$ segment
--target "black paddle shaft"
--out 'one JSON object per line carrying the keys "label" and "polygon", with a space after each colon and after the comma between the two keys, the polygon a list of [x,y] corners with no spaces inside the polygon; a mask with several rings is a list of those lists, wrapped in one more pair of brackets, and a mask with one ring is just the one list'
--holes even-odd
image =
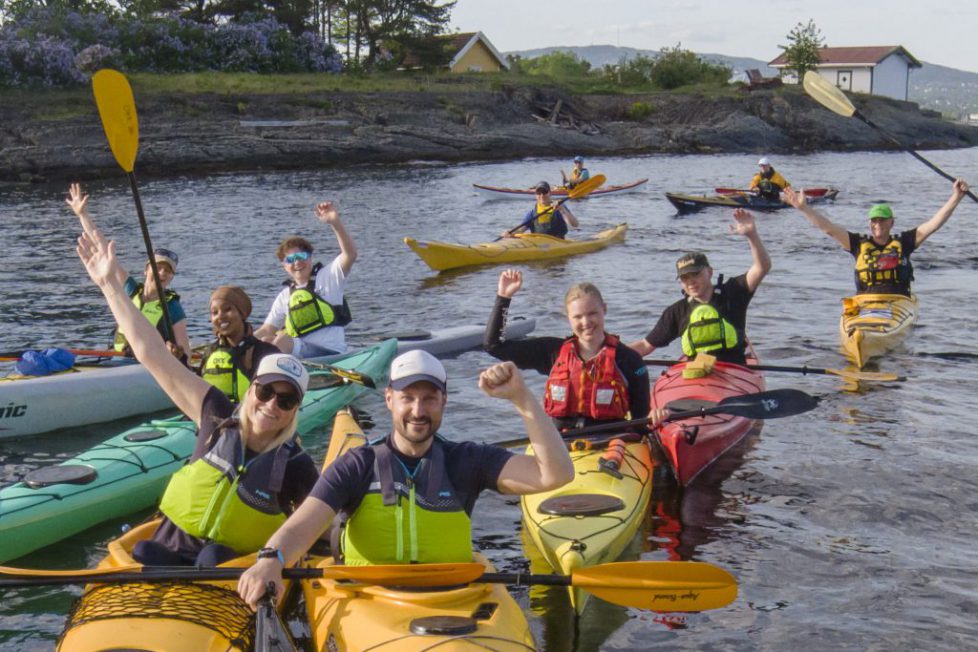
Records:
{"label": "black paddle shaft", "polygon": [[[901,141],[865,116],[857,110],[852,115],[878,131],[896,145],[941,176],[953,183],[957,179],[943,170],[918,153],[901,142]],[[973,200],[978,202],[978,197],[970,189],[966,194]]]}
{"label": "black paddle shaft", "polygon": [[[176,345],[176,338],[165,295],[165,291],[160,280],[157,262],[156,262],[153,248],[141,201],[134,172],[128,172],[127,175],[129,180],[138,217],[142,235],[152,274],[157,291],[167,335],[166,340]],[[184,354],[189,355],[189,350]]]}

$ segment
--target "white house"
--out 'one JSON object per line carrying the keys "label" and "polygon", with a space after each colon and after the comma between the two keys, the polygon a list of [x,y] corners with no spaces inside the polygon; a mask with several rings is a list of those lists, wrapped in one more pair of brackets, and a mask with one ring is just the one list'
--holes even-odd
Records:
{"label": "white house", "polygon": [[[906,101],[908,97],[910,69],[923,67],[921,63],[902,46],[865,46],[861,47],[827,47],[819,49],[820,61],[816,69],[819,74],[843,90],[874,94]],[[787,69],[788,61],[783,53],[767,65],[779,70],[785,83],[798,83],[796,75]]]}

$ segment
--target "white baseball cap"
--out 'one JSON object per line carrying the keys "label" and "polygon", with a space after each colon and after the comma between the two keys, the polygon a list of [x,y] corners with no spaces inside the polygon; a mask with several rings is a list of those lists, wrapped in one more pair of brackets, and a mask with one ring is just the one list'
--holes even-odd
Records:
{"label": "white baseball cap", "polygon": [[759,166],[770,165],[770,161],[769,161],[768,157],[764,156],[759,159],[757,165]]}
{"label": "white baseball cap", "polygon": [[423,350],[412,350],[399,356],[392,361],[390,371],[390,387],[395,390],[401,391],[415,382],[424,381],[432,383],[442,392],[446,392],[447,375],[443,365],[435,356]]}
{"label": "white baseball cap", "polygon": [[262,358],[253,381],[263,384],[268,384],[278,381],[283,381],[292,384],[298,391],[300,398],[304,395],[309,383],[309,373],[299,359],[290,354],[270,354]]}

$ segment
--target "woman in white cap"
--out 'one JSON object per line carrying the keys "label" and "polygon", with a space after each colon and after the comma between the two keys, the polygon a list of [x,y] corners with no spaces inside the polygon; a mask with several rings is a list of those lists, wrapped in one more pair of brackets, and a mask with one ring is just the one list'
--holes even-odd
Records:
{"label": "woman in white cap", "polygon": [[264,357],[240,405],[236,409],[221,391],[204,381],[172,356],[124,291],[123,271],[115,256],[115,245],[93,227],[79,238],[77,251],[91,278],[101,290],[120,328],[126,331],[135,355],[179,409],[198,426],[197,444],[190,463],[173,476],[162,499],[163,522],[150,539],[137,543],[132,556],[143,564],[160,565],[181,564],[216,565],[238,555],[256,551],[310,491],[318,476],[317,467],[296,441],[298,409],[310,378],[300,361],[291,355],[275,354]]}
{"label": "woman in white cap", "polygon": [[768,157],[764,156],[758,160],[759,172],[755,174],[750,183],[749,188],[750,191],[769,201],[780,201],[780,192],[786,188],[790,187],[790,183],[778,172],[773,168]]}
{"label": "woman in white cap", "polygon": [[[168,287],[175,274],[178,262],[177,254],[165,248],[156,248],[153,253],[163,288],[168,312],[173,328],[173,336],[168,338],[158,290],[148,260],[145,266],[145,281],[139,284],[131,275],[120,267],[125,292],[144,316],[156,329],[162,338],[168,342],[170,352],[185,362],[191,350],[186,324],[186,316],[181,304],[179,295]],[[66,201],[81,222],[83,229],[86,233],[96,229],[87,210],[88,196],[82,194],[79,184],[75,183],[69,187],[69,195]],[[117,329],[112,346],[113,350],[132,356],[132,351],[122,329]]]}

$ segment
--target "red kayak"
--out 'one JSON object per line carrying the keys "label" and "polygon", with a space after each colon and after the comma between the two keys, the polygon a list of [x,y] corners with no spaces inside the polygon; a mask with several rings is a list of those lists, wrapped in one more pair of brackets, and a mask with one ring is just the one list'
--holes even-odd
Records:
{"label": "red kayak", "polygon": [[[742,440],[752,430],[760,427],[760,421],[730,415],[716,414],[665,423],[658,428],[657,438],[679,483],[685,486],[722,454]],[[716,362],[712,372],[701,378],[683,379],[684,362],[679,362],[664,372],[655,382],[651,394],[652,408],[667,407],[678,400],[687,406],[673,405],[679,409],[692,409],[703,402],[716,403],[728,397],[765,391],[765,382],[761,373],[737,364]],[[758,364],[753,351],[748,349],[748,364]]]}

